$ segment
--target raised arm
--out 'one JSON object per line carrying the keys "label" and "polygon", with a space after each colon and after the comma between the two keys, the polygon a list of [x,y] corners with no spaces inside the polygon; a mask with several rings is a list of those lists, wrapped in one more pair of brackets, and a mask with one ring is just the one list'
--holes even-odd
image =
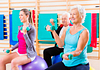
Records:
{"label": "raised arm", "polygon": [[24,34],[24,39],[25,37],[26,44],[29,48],[33,47],[35,52],[35,49],[33,45],[34,45],[34,41],[36,37],[36,31],[34,27],[32,27],[30,33],[28,33]]}
{"label": "raised arm", "polygon": [[[54,31],[58,34],[56,35],[59,35],[61,29],[60,25],[57,29],[57,30]],[[51,31],[52,38],[54,38],[53,34],[52,33]]]}
{"label": "raised arm", "polygon": [[65,28],[61,37],[60,39],[59,37],[55,31],[56,30],[53,31],[49,28],[52,26],[47,25],[46,29],[48,30],[46,31],[51,31],[54,37],[55,41],[60,48],[64,46],[64,41],[66,33],[67,26],[66,28]]}
{"label": "raised arm", "polygon": [[[52,26],[55,26],[54,19],[50,19],[50,24],[51,22]],[[61,27],[58,27],[57,30],[55,30],[58,35],[59,35],[60,29],[59,28]],[[52,33],[51,31],[52,38],[54,38]]]}

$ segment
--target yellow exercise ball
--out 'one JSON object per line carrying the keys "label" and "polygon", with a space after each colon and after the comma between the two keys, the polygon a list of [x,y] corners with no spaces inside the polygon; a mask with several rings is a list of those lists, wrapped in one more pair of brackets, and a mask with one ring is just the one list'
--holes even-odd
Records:
{"label": "yellow exercise ball", "polygon": [[94,68],[90,66],[90,70],[96,70]]}

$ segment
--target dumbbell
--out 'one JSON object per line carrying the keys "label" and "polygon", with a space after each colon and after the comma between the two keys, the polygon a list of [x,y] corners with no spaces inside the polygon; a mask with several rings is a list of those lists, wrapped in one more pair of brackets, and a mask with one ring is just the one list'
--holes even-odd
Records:
{"label": "dumbbell", "polygon": [[[28,27],[26,27],[26,30],[29,31],[31,29]],[[22,28],[24,27],[20,27],[20,30],[24,29]]]}
{"label": "dumbbell", "polygon": [[[6,53],[10,53],[10,50],[8,49],[7,48]],[[4,50],[3,49],[3,51],[4,51]]]}
{"label": "dumbbell", "polygon": [[[72,60],[73,59],[73,55],[71,54],[68,55],[69,60]],[[61,59],[64,53],[62,51],[60,54]]]}
{"label": "dumbbell", "polygon": [[[51,30],[55,30],[55,26],[53,26],[55,25],[51,26]],[[55,23],[56,21],[57,20],[52,21]],[[45,25],[45,29],[46,31],[46,27]]]}
{"label": "dumbbell", "polygon": [[[51,30],[55,30],[55,26],[51,26]],[[46,27],[45,25],[45,29],[46,31]]]}
{"label": "dumbbell", "polygon": [[6,53],[10,53],[10,50],[8,49],[7,48]]}

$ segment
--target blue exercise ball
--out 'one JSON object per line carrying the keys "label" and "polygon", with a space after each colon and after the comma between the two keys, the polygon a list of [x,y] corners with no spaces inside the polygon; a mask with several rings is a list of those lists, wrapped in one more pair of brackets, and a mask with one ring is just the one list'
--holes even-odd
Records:
{"label": "blue exercise ball", "polygon": [[[46,70],[44,69],[48,68],[47,64],[43,58],[39,56],[36,56],[35,60],[34,60],[31,62],[27,64],[21,66],[20,64],[19,70]],[[21,69],[21,67],[22,67],[22,68]]]}
{"label": "blue exercise ball", "polygon": [[62,61],[62,57],[61,59],[60,55],[55,55],[57,56],[53,56],[52,59],[52,66],[54,64]]}

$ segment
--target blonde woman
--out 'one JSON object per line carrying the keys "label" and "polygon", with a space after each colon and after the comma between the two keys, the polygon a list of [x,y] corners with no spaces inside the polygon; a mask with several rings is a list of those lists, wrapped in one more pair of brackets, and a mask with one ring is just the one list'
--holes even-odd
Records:
{"label": "blonde woman", "polygon": [[[8,54],[0,59],[0,70],[6,70],[6,64],[11,63],[11,66],[12,70],[19,70],[18,67],[19,65],[23,65],[28,63],[34,60],[37,54],[35,50],[34,43],[35,38],[36,34],[36,32],[35,27],[34,27],[30,24],[31,22],[30,23],[31,19],[31,16],[30,11],[29,11],[26,9],[22,9],[19,14],[19,17],[21,21],[21,22],[24,24],[18,27],[19,30],[17,38],[18,36],[18,40],[19,42],[15,45],[9,49],[11,51],[16,50],[14,49],[18,48],[18,52],[13,52]],[[7,50],[6,48],[4,51],[5,53]]]}

